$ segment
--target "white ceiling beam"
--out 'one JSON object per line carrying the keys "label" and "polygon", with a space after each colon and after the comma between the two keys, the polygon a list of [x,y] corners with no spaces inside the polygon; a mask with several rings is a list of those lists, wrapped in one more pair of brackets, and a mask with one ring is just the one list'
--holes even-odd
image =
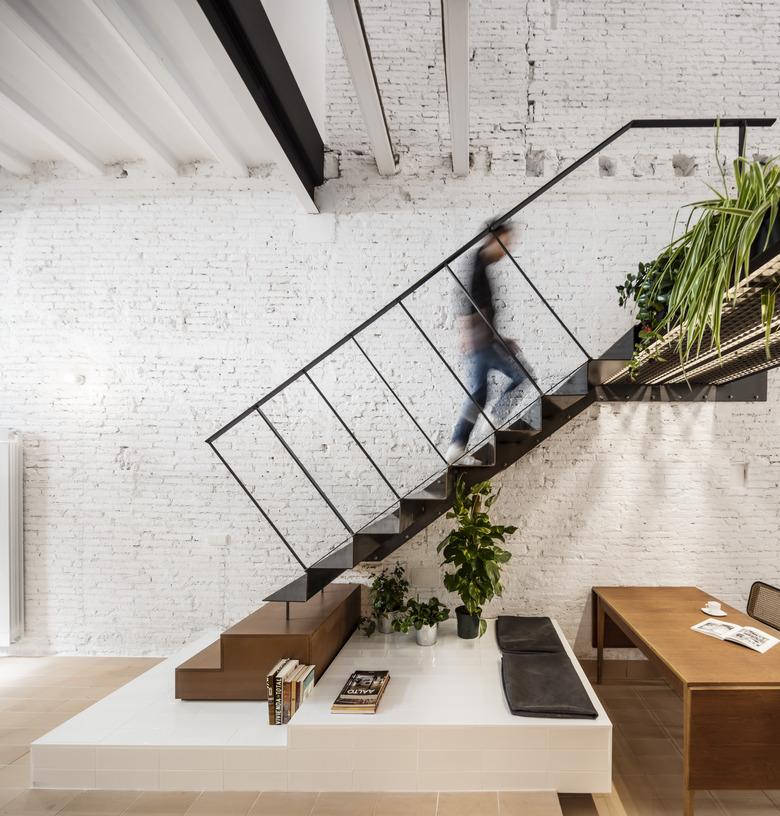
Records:
{"label": "white ceiling beam", "polygon": [[184,19],[200,42],[233,97],[240,107],[247,119],[256,129],[259,141],[267,146],[275,166],[306,213],[315,214],[319,211],[314,200],[298,175],[235,67],[203,12],[194,0],[175,0],[176,5]]}
{"label": "white ceiling beam", "polygon": [[368,134],[379,173],[383,175],[391,175],[397,171],[397,166],[371,57],[370,49],[362,19],[358,0],[328,0],[332,15]]}
{"label": "white ceiling beam", "polygon": [[467,176],[469,171],[469,0],[441,0],[442,10],[442,20],[446,81],[450,126],[453,173],[458,176]]}
{"label": "white ceiling beam", "polygon": [[87,5],[96,12],[98,17],[123,49],[156,85],[168,100],[171,105],[189,125],[193,132],[220,163],[237,176],[248,176],[248,169],[227,135],[200,98],[197,89],[192,88],[181,71],[164,54],[164,50],[151,30],[139,15],[133,2],[120,3],[115,0],[86,0]]}
{"label": "white ceiling beam", "polygon": [[69,161],[84,172],[91,175],[102,175],[105,169],[102,161],[81,145],[47,116],[0,79],[0,107],[20,121],[53,149],[58,156]]}
{"label": "white ceiling beam", "polygon": [[4,144],[0,143],[0,165],[10,172],[17,175],[29,175],[32,171],[32,165],[27,159],[12,148]]}
{"label": "white ceiling beam", "polygon": [[0,5],[0,22],[93,109],[137,154],[167,174],[177,174],[178,162],[173,154],[145,125],[127,106],[124,102],[40,14],[25,0],[8,0]]}

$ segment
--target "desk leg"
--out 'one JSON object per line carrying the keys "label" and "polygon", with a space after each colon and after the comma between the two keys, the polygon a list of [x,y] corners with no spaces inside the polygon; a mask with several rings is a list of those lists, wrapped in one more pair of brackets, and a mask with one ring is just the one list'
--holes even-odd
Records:
{"label": "desk leg", "polygon": [[594,602],[596,603],[597,649],[597,676],[596,680],[597,684],[601,684],[603,680],[603,656],[605,628],[605,612],[604,607],[599,596],[595,594]]}
{"label": "desk leg", "polygon": [[690,789],[691,773],[690,763],[691,751],[690,737],[691,731],[691,693],[689,687],[686,685],[683,690],[683,803],[683,812],[684,816],[694,816],[694,803],[695,791]]}

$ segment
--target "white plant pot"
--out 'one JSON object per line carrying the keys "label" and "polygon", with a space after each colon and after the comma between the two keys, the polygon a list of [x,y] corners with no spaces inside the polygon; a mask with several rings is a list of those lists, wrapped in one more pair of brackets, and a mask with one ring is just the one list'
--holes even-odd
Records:
{"label": "white plant pot", "polygon": [[393,632],[392,625],[392,618],[388,615],[380,615],[377,620],[377,628],[379,633],[384,634],[390,634]]}
{"label": "white plant pot", "polygon": [[415,630],[416,643],[421,646],[432,646],[437,642],[438,630],[438,624],[434,624],[427,626],[422,626],[419,630]]}

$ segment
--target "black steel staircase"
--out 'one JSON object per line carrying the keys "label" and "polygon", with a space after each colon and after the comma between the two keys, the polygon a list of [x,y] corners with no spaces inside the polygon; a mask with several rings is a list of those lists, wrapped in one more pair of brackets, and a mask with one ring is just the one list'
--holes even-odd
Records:
{"label": "black steel staircase", "polygon": [[[701,399],[757,399],[766,398],[765,384],[753,377],[734,387],[733,382],[754,371],[732,366],[724,373],[708,367],[711,377],[703,380],[705,390],[677,384],[661,391],[664,383],[627,379],[625,366],[633,345],[631,333],[605,355],[592,358],[505,246],[515,276],[551,327],[563,351],[541,376],[522,358],[506,348],[528,377],[507,417],[494,418],[481,411],[484,421],[469,453],[469,464],[448,464],[430,429],[400,393],[399,385],[373,356],[364,339],[379,320],[392,314],[407,323],[447,373],[448,382],[474,400],[448,349],[442,349],[415,310],[415,297],[432,281],[445,280],[451,288],[469,296],[456,263],[491,235],[500,240],[496,230],[604,148],[632,129],[673,128],[713,128],[716,119],[674,119],[630,121],[469,241],[371,317],[206,440],[300,567],[300,576],[268,597],[268,601],[304,602],[344,572],[363,562],[380,562],[451,507],[455,481],[462,476],[469,484],[489,478],[510,466],[597,400],[618,399]],[[332,416],[371,471],[394,498],[389,505],[378,507],[371,520],[357,527],[319,481],[310,463],[311,453],[297,448],[271,415],[268,404],[294,386],[303,386]],[[262,478],[249,483],[235,457],[237,447],[223,444],[227,437],[247,421],[258,423],[295,467],[343,527],[346,536],[308,564],[259,497]],[[321,365],[348,348],[366,362],[378,388],[419,434],[420,444],[428,448],[434,463],[418,485],[404,490],[387,474],[380,456],[339,409],[338,402],[320,379]],[[745,128],[771,126],[776,119],[719,119],[720,128],[738,128],[740,152],[744,149]],[[500,344],[504,342],[498,328],[482,317]],[[755,332],[749,334],[751,344],[756,338]]]}

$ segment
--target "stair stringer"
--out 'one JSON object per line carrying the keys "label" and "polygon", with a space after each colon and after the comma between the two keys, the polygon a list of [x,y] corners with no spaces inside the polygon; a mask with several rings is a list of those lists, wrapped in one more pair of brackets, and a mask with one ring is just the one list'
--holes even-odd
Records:
{"label": "stair stringer", "polygon": [[[566,409],[560,410],[555,416],[547,418],[539,433],[518,442],[503,441],[499,438],[496,445],[496,463],[491,466],[478,468],[474,467],[450,468],[453,483],[458,476],[462,475],[468,487],[493,477],[512,466],[595,402],[595,392],[591,389]],[[451,490],[447,499],[437,503],[435,507],[428,508],[396,537],[389,541],[383,542],[377,550],[364,560],[365,563],[374,563],[385,559],[433,522],[452,508],[453,496]]]}

